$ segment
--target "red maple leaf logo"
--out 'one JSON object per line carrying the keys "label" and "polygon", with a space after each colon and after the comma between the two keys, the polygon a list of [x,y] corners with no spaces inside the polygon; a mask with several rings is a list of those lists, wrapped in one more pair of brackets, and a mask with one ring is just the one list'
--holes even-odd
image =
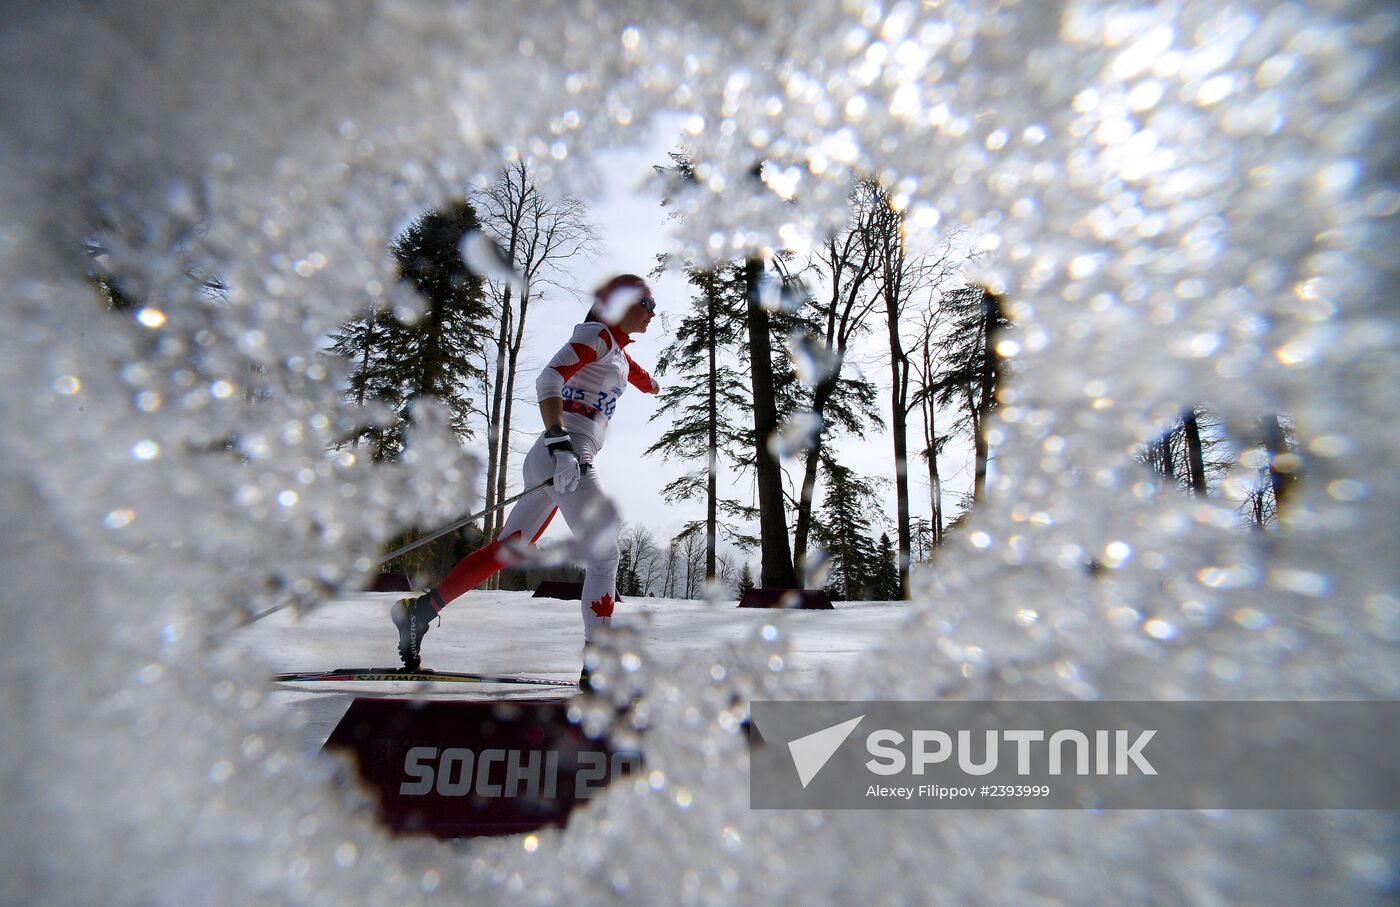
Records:
{"label": "red maple leaf logo", "polygon": [[602,598],[591,603],[590,608],[598,617],[611,617],[614,609],[614,601],[610,593],[606,593]]}

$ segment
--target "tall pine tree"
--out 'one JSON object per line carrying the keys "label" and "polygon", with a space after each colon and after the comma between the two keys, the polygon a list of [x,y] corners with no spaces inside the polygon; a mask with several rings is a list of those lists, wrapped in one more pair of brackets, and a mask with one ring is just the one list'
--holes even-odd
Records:
{"label": "tall pine tree", "polygon": [[687,268],[687,280],[697,289],[688,312],[676,328],[673,340],[657,360],[656,372],[661,376],[674,375],[680,379],[663,388],[653,420],[664,417],[670,426],[647,451],[690,463],[696,468],[669,483],[662,491],[668,501],[703,500],[706,508],[705,519],[689,522],[681,534],[703,531],[706,542],[705,575],[708,580],[716,575],[717,546],[720,532],[741,545],[750,547],[755,541],[743,533],[735,522],[753,520],[753,509],[719,493],[720,462],[735,466],[744,462],[748,436],[741,419],[749,404],[750,394],[738,362],[745,324],[745,286],[742,265],[732,265],[715,270]]}
{"label": "tall pine tree", "polygon": [[901,599],[901,583],[897,553],[887,532],[882,532],[873,558],[871,574],[871,593],[874,600],[887,601]]}
{"label": "tall pine tree", "polygon": [[870,529],[869,514],[878,511],[874,486],[837,462],[829,460],[824,465],[826,476],[826,491],[820,511],[821,517],[814,528],[815,539],[827,549],[830,566],[826,584],[827,593],[835,600],[863,599],[870,596],[872,573],[876,552],[868,534]]}
{"label": "tall pine tree", "polygon": [[444,209],[421,215],[389,246],[401,279],[425,299],[423,315],[412,323],[405,323],[383,307],[373,308],[332,335],[332,350],[351,362],[347,396],[361,405],[373,399],[387,406],[395,416],[388,425],[365,425],[352,440],[370,439],[376,460],[393,460],[401,453],[413,401],[433,397],[448,407],[452,432],[462,439],[471,437],[469,422],[474,402],[466,390],[481,379],[481,368],[473,360],[481,354],[490,312],[485,303],[481,279],[468,270],[457,248],[464,234],[478,227],[476,212],[468,202],[459,201]]}
{"label": "tall pine tree", "polygon": [[1001,298],[982,287],[971,286],[945,294],[942,305],[947,314],[949,330],[939,346],[944,367],[933,389],[939,404],[961,406],[962,414],[953,427],[969,433],[974,443],[974,483],[972,499],[976,503],[983,498],[989,453],[986,422],[997,403],[996,391],[1003,376],[1003,366],[996,352],[997,335],[1011,325]]}

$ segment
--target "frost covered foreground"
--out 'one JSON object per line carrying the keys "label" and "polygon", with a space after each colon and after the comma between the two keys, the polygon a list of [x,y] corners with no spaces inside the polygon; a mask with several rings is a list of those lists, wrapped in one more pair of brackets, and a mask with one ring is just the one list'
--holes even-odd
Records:
{"label": "frost covered foreground", "polygon": [[[0,851],[4,902],[245,904],[905,902],[1380,903],[1399,885],[1393,820],[1381,814],[924,812],[751,813],[734,696],[784,696],[781,634],[693,658],[653,679],[646,784],[615,790],[563,833],[456,848],[388,838],[264,700],[263,669],[219,642],[239,615],[296,594],[309,603],[357,579],[367,553],[399,527],[461,512],[472,467],[425,411],[406,462],[385,470],[324,452],[349,422],[332,367],[313,353],[326,331],[372,298],[399,298],[382,251],[397,221],[491,171],[511,149],[550,159],[557,186],[588,187],[588,153],[637,138],[659,111],[682,111],[701,171],[680,240],[696,255],[727,256],[751,244],[801,246],[838,220],[850,173],[874,168],[901,199],[916,232],[964,222],[984,235],[986,277],[1013,302],[1015,373],[995,431],[997,482],[896,634],[816,691],[835,698],[1396,698],[1400,690],[1397,518],[1396,54],[1400,15],[1387,3],[940,4],[654,3],[137,2],[9,5],[0,36],[10,70],[0,90],[0,267],[6,316],[0,352],[5,498]],[[1260,413],[1286,412],[1297,424],[1306,476],[1275,533],[1243,534],[1226,507],[1153,492],[1130,452],[1196,401],[1245,429]],[[82,241],[101,235],[105,267],[145,306],[135,319],[96,312]],[[748,176],[759,158],[770,162],[764,185]],[[1090,556],[1108,567],[1095,579],[1080,566]]]}

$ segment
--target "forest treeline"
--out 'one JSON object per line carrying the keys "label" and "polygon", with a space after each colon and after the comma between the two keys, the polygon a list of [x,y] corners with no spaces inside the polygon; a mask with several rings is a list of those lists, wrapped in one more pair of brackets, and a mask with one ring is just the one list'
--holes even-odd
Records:
{"label": "forest treeline", "polygon": [[[988,427],[1009,371],[1002,344],[1014,324],[1005,298],[964,279],[967,257],[955,235],[928,248],[912,244],[900,205],[878,181],[864,178],[851,190],[849,223],[801,259],[789,251],[708,266],[662,258],[656,270],[681,269],[692,293],[678,313],[672,305],[656,372],[663,382],[655,441],[645,453],[683,468],[662,492],[667,502],[691,502],[704,512],[668,540],[658,540],[642,522],[625,527],[618,590],[625,596],[696,597],[740,592],[750,586],[824,588],[836,599],[907,599],[912,564],[936,560],[952,526],[983,499],[996,454]],[[485,507],[505,499],[512,460],[510,438],[518,420],[514,405],[522,345],[531,306],[549,294],[566,292],[572,262],[598,251],[598,231],[584,202],[542,193],[525,161],[517,161],[487,187],[418,218],[390,244],[398,274],[422,301],[411,317],[388,303],[369,307],[334,334],[331,351],[349,362],[348,398],[364,407],[365,419],[345,442],[382,461],[398,458],[416,399],[431,397],[447,405],[453,430],[464,442],[485,443]],[[1140,450],[1137,458],[1165,484],[1198,495],[1234,493],[1246,524],[1269,525],[1297,472],[1296,439],[1285,414],[1261,419],[1249,445],[1231,444],[1219,419],[1198,405]],[[498,533],[504,513],[498,510],[478,524],[415,553],[407,569],[436,576],[460,555]],[[862,475],[841,459],[839,438],[888,438],[891,479]],[[664,205],[698,176],[689,160],[677,153],[661,172],[670,187]],[[911,496],[911,474],[928,488],[927,498]],[[944,490],[950,475],[967,489],[956,496]],[[894,513],[882,506],[892,489]]]}

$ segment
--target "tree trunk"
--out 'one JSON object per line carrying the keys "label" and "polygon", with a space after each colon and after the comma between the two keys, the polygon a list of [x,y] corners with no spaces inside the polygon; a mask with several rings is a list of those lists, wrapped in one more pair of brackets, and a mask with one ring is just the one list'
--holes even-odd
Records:
{"label": "tree trunk", "polygon": [[1203,457],[1203,451],[1196,409],[1193,407],[1186,410],[1183,415],[1184,436],[1189,472],[1190,488],[1195,496],[1203,497],[1207,496],[1207,485]]}
{"label": "tree trunk", "polygon": [[921,393],[921,408],[924,424],[924,432],[930,488],[931,521],[929,547],[933,549],[941,545],[943,538],[943,522],[941,500],[941,480],[938,467],[938,438],[936,426],[936,397],[929,386],[933,383],[932,327],[926,323],[922,345],[922,361],[923,367]]}
{"label": "tree trunk", "polygon": [[[807,553],[811,528],[811,518],[820,456],[823,446],[821,433],[819,429],[806,456],[796,519],[794,552],[795,562],[804,589],[807,582]],[[811,411],[819,421],[823,419],[825,407],[835,389],[836,375],[820,382],[814,390]]]}
{"label": "tree trunk", "polygon": [[707,498],[705,573],[707,581],[714,579],[716,572],[717,524],[718,424],[718,390],[716,320],[716,301],[712,292],[708,294],[708,429]]}
{"label": "tree trunk", "polygon": [[910,514],[908,486],[907,445],[907,417],[908,365],[899,346],[897,312],[891,312],[891,364],[893,381],[891,391],[891,425],[894,453],[901,599],[907,600],[909,596],[909,575],[911,559]]}
{"label": "tree trunk", "polygon": [[1000,312],[999,299],[988,291],[984,297],[983,336],[984,352],[982,373],[977,404],[978,414],[975,436],[975,464],[974,501],[981,501],[984,495],[989,452],[986,434],[986,421],[995,398],[996,369],[995,334]]}
{"label": "tree trunk", "polygon": [[[887,275],[883,295],[885,304],[892,379],[890,402],[891,408],[891,432],[893,440],[899,553],[900,593],[902,601],[909,598],[909,575],[911,560],[910,512],[908,488],[907,435],[909,360],[903,349],[899,333],[900,321],[900,298],[902,291],[898,284],[891,286]],[[901,260],[887,264],[887,273],[898,268],[902,262],[902,248],[895,254]]]}
{"label": "tree trunk", "polygon": [[[513,405],[513,391],[517,368],[517,359],[516,350],[511,349],[506,372],[506,384],[499,436],[495,494],[493,500],[500,501],[505,500],[510,454],[509,446]],[[505,514],[498,510],[495,521],[497,527],[503,526]]]}
{"label": "tree trunk", "polygon": [[[511,451],[509,445],[511,434],[513,403],[513,392],[518,369],[519,354],[522,344],[529,297],[526,292],[521,293],[519,311],[515,324],[514,336],[511,342],[501,432],[500,451],[498,459],[497,484],[495,500],[505,500],[509,465]],[[502,526],[504,517],[500,519]]]}
{"label": "tree trunk", "polygon": [[1281,517],[1285,501],[1290,495],[1300,476],[1297,457],[1288,450],[1286,434],[1278,413],[1272,413],[1262,419],[1265,448],[1269,455],[1269,478],[1275,501],[1274,515],[1276,520]]}
{"label": "tree trunk", "polygon": [[936,428],[936,408],[932,394],[926,396],[924,402],[925,438],[930,489],[931,521],[930,548],[935,548],[942,544],[943,536],[943,520],[941,502],[941,481],[938,465],[938,438]]}
{"label": "tree trunk", "polygon": [[[377,320],[378,308],[372,306],[368,317],[361,361],[361,375],[368,375],[370,358],[374,343],[375,328],[377,327]],[[365,394],[367,382],[362,379],[356,397],[357,406],[363,408],[365,401]]]}
{"label": "tree trunk", "polygon": [[[511,289],[508,285],[503,294],[501,325],[497,340],[498,351],[494,384],[492,390],[491,413],[488,425],[488,464],[486,478],[486,508],[493,508],[496,502],[496,478],[498,469],[500,438],[500,422],[502,409],[511,309]],[[487,539],[493,539],[503,521],[498,511],[494,511],[487,516],[484,526],[484,534]]]}
{"label": "tree trunk", "polygon": [[764,265],[761,260],[750,257],[746,263],[746,288],[748,300],[748,322],[755,430],[757,488],[760,514],[761,584],[764,588],[776,589],[795,588],[796,580],[788,537],[780,464],[768,448],[768,440],[777,431],[777,414],[772,367],[770,330],[768,315],[759,302],[758,285]]}

